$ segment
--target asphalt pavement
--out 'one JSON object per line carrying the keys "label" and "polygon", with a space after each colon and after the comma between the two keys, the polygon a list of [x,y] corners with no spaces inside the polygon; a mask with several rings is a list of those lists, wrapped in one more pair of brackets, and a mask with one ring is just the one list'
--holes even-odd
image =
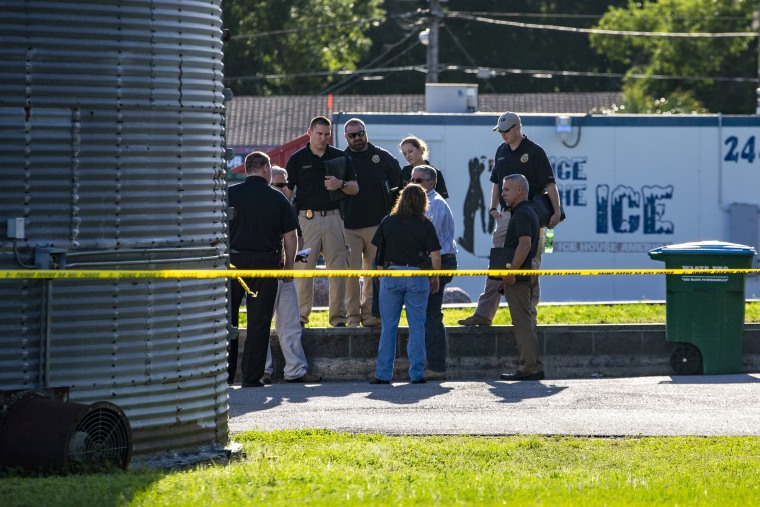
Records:
{"label": "asphalt pavement", "polygon": [[526,434],[591,436],[760,435],[760,373],[732,375],[578,379],[513,382],[487,379],[432,382],[414,385],[407,382],[397,382],[390,385],[376,385],[355,381],[328,381],[318,384],[277,383],[259,388],[241,388],[238,384],[229,388],[229,423],[232,434],[248,430],[264,430],[318,428],[345,432],[402,435],[503,435]]}

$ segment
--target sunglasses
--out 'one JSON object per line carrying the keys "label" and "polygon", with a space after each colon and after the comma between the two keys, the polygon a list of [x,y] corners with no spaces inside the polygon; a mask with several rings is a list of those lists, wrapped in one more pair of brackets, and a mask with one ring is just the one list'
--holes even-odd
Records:
{"label": "sunglasses", "polygon": [[354,133],[346,133],[346,136],[351,139],[353,139],[359,137],[364,137],[366,131],[362,130]]}
{"label": "sunglasses", "polygon": [[509,132],[517,125],[515,124],[511,126],[508,129],[504,130],[499,130],[497,131],[501,134],[504,134]]}
{"label": "sunglasses", "polygon": [[271,183],[270,186],[273,186],[279,188],[283,188],[287,186],[287,182],[281,182],[277,183]]}
{"label": "sunglasses", "polygon": [[428,178],[423,179],[419,178],[417,179],[413,179],[411,180],[413,183],[420,184],[426,181],[430,181],[432,179]]}

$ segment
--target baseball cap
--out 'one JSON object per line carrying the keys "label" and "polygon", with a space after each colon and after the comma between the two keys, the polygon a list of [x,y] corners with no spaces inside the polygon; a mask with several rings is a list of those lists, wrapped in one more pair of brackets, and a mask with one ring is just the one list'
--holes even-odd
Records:
{"label": "baseball cap", "polygon": [[507,111],[499,117],[497,125],[492,129],[493,131],[500,130],[504,131],[515,125],[521,124],[520,117],[516,114],[512,112]]}

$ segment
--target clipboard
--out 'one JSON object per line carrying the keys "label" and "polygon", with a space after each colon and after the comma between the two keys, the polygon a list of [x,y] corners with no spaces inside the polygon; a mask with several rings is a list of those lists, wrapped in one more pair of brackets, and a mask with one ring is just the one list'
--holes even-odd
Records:
{"label": "clipboard", "polygon": [[[346,160],[344,156],[340,156],[330,160],[325,161],[326,176],[333,176],[338,179],[345,181],[345,175],[346,167],[345,169]],[[337,201],[346,197],[346,194],[339,189],[333,191],[329,191],[330,199],[332,201]]]}

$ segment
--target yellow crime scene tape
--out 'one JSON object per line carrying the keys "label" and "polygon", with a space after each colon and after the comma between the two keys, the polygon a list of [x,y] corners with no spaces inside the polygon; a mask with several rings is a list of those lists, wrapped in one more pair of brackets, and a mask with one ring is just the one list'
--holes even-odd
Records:
{"label": "yellow crime scene tape", "polygon": [[760,269],[592,269],[506,270],[471,269],[467,270],[404,270],[400,269],[378,270],[243,270],[236,269],[198,270],[187,269],[177,270],[67,270],[0,270],[0,279],[151,279],[205,279],[228,278],[290,278],[331,277],[442,276],[483,276],[502,277],[511,275],[522,276],[538,275],[543,276],[657,275],[699,275],[760,274]]}

